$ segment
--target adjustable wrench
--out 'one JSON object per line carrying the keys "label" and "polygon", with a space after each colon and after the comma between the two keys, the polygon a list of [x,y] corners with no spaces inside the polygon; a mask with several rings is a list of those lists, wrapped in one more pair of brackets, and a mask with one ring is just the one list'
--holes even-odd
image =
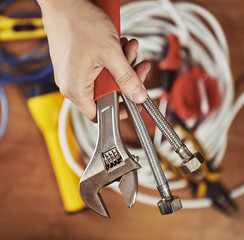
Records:
{"label": "adjustable wrench", "polygon": [[[98,136],[95,150],[91,159],[80,180],[79,187],[81,197],[88,206],[96,212],[105,217],[109,217],[109,214],[101,196],[101,192],[104,187],[116,181],[119,181],[119,188],[129,208],[132,207],[136,198],[138,183],[136,170],[140,168],[137,157],[131,155],[124,146],[121,139],[119,128],[119,104],[118,93],[120,90],[118,86],[110,74],[105,68],[103,70],[95,81],[95,99],[97,103]],[[119,1],[97,0],[94,2],[104,9],[114,22],[118,32],[120,20],[119,9],[120,6]]]}

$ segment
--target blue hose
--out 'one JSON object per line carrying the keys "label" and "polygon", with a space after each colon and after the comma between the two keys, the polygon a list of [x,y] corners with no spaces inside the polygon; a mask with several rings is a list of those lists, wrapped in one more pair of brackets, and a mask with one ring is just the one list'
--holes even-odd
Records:
{"label": "blue hose", "polygon": [[[3,137],[7,127],[8,119],[8,104],[7,97],[3,88],[3,84],[20,84],[34,82],[41,83],[54,82],[53,67],[50,58],[49,51],[47,45],[47,40],[45,37],[36,48],[30,52],[24,55],[20,56],[15,56],[10,54],[2,48],[0,43],[0,102],[1,106],[2,116],[0,127],[0,142]],[[27,10],[22,10],[10,14],[8,17],[41,17],[41,13],[36,12]],[[16,0],[4,0],[0,5],[0,14],[12,3],[16,2]],[[33,70],[33,65],[43,63],[45,65],[37,69]],[[35,0],[32,1],[38,5]]]}

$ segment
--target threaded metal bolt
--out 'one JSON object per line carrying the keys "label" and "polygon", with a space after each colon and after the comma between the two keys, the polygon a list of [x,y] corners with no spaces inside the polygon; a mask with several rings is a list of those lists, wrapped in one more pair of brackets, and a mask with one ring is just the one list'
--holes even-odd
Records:
{"label": "threaded metal bolt", "polygon": [[145,151],[150,166],[156,182],[157,188],[162,198],[158,204],[161,214],[168,214],[176,211],[182,208],[182,206],[178,197],[173,197],[171,193],[165,176],[159,161],[155,150],[144,122],[142,118],[139,110],[136,104],[132,102],[121,92],[122,97],[127,108],[133,120],[134,125],[140,141],[142,146]]}
{"label": "threaded metal bolt", "polygon": [[182,169],[184,173],[189,174],[188,173],[196,171],[200,166],[203,162],[204,160],[200,153],[196,153],[192,154],[188,148],[186,147],[177,134],[171,127],[166,120],[163,115],[155,105],[149,96],[148,95],[146,101],[142,104],[145,109],[149,115],[153,120],[159,129],[164,135],[168,141],[175,150],[175,152],[179,155],[183,162],[182,161],[181,169]]}

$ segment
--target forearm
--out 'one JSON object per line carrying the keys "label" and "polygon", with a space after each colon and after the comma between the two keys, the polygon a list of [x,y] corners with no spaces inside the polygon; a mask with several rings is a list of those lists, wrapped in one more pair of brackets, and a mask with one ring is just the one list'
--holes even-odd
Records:
{"label": "forearm", "polygon": [[50,11],[48,10],[52,11],[54,9],[63,9],[61,10],[69,9],[69,6],[74,4],[78,1],[79,2],[86,1],[88,0],[37,0],[37,1],[43,12]]}

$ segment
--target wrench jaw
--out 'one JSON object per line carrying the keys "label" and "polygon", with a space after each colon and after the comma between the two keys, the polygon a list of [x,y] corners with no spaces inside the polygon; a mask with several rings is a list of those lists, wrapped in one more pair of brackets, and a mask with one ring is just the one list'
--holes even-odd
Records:
{"label": "wrench jaw", "polygon": [[86,205],[102,216],[109,218],[110,216],[105,204],[102,198],[101,193],[102,189],[107,186],[116,181],[120,180],[120,189],[125,200],[128,206],[131,207],[133,206],[137,193],[137,172],[136,170],[140,168],[140,165],[131,158],[126,158],[121,166],[113,170],[108,171],[105,164],[102,163],[101,157],[99,157],[99,154],[95,154],[94,158],[90,162],[80,180],[79,187],[81,199],[86,203]]}
{"label": "wrench jaw", "polygon": [[104,184],[100,181],[103,180],[104,182],[104,178],[99,177],[104,174],[105,169],[99,155],[94,152],[94,154],[86,169],[81,177],[79,184],[79,188],[80,196],[87,206],[97,213],[104,217],[109,218],[109,213],[103,200],[101,194],[102,189]]}
{"label": "wrench jaw", "polygon": [[97,213],[106,218],[110,218],[110,216],[105,204],[104,203],[104,202],[101,195],[102,187],[100,189],[95,183],[91,183],[93,182],[87,180],[83,181],[81,180],[79,184],[79,188],[80,196],[87,206]]}
{"label": "wrench jaw", "polygon": [[135,202],[138,190],[138,177],[137,172],[138,171],[134,170],[121,177],[121,179],[119,184],[119,188],[124,199],[126,203],[129,208],[133,207],[133,206]]}

